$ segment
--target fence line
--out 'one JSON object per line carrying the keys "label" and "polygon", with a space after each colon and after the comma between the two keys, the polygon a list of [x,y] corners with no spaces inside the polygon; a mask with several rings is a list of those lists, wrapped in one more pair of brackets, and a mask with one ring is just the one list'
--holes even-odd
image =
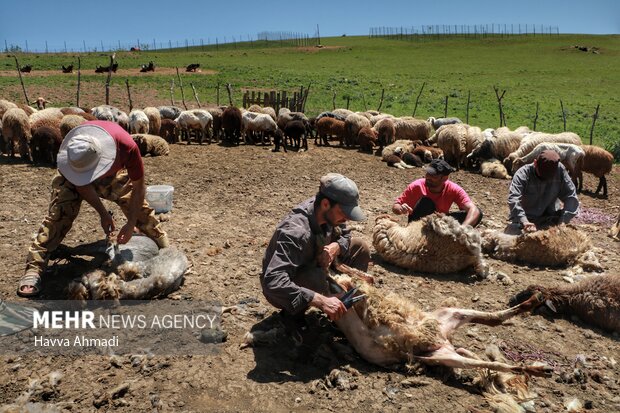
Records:
{"label": "fence line", "polygon": [[456,37],[474,38],[497,37],[502,38],[516,36],[539,36],[544,35],[551,36],[560,34],[559,26],[549,26],[533,24],[493,24],[465,25],[427,25],[404,27],[406,26],[394,27],[370,27],[368,36],[371,38],[384,38],[410,41]]}

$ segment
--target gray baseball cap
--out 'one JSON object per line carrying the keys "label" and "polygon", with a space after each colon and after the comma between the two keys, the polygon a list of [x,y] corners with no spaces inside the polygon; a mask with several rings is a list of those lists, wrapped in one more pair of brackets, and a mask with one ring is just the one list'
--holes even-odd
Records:
{"label": "gray baseball cap", "polygon": [[366,219],[365,214],[359,205],[359,192],[356,184],[351,180],[340,174],[334,173],[330,173],[320,178],[320,186],[319,191],[331,200],[336,202],[340,205],[342,210],[349,220],[358,221],[362,221]]}

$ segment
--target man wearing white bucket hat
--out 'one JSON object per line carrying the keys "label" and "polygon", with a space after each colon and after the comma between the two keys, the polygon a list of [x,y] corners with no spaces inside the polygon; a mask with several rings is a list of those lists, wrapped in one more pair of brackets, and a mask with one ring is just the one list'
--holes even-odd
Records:
{"label": "man wearing white bucket hat", "polygon": [[123,244],[129,241],[135,227],[156,242],[160,248],[168,246],[168,239],[153,211],[144,200],[145,190],[143,162],[137,146],[130,135],[116,123],[104,121],[89,121],[71,130],[63,140],[57,157],[58,171],[52,182],[52,191],[48,214],[38,231],[29,250],[25,273],[18,283],[17,295],[28,297],[39,295],[41,288],[41,276],[47,264],[50,253],[58,247],[70,229],[79,211],[83,199],[96,210],[100,217],[101,226],[107,236],[115,231],[115,222],[100,198],[114,202],[119,205],[127,219],[127,223],[120,229],[117,238],[118,243]]}

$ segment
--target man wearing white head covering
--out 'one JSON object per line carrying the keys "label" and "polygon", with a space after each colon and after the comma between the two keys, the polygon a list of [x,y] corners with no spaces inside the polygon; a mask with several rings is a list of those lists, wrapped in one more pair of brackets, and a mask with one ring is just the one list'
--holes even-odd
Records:
{"label": "man wearing white head covering", "polygon": [[135,227],[155,241],[160,248],[168,246],[168,239],[153,211],[144,200],[145,190],[143,162],[137,146],[130,135],[116,123],[104,121],[89,121],[71,130],[66,136],[62,143],[57,157],[58,173],[52,180],[52,192],[48,214],[38,231],[29,250],[25,274],[20,280],[16,294],[27,297],[39,295],[41,288],[41,276],[47,264],[50,253],[58,247],[70,229],[79,212],[82,199],[94,208],[100,216],[101,226],[107,236],[115,231],[115,222],[102,202],[101,198],[117,203],[127,218],[127,222],[120,230],[117,237],[118,244],[124,244],[131,238]]}

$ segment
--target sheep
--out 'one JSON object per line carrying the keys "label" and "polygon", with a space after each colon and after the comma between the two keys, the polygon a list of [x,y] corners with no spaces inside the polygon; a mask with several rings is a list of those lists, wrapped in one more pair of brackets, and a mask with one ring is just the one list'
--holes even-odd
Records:
{"label": "sheep", "polygon": [[162,138],[156,135],[148,134],[132,134],[131,136],[136,143],[140,151],[142,157],[149,155],[153,157],[156,156],[164,156],[169,155],[169,146],[167,142]]}
{"label": "sheep", "polygon": [[287,113],[290,113],[291,111],[290,109],[286,107],[283,107],[278,110],[277,117],[278,119],[281,115],[282,116]]}
{"label": "sheep", "polygon": [[250,139],[255,139],[260,137],[262,143],[265,143],[265,136],[270,141],[270,137],[274,135],[277,128],[276,122],[267,114],[252,112],[248,111],[242,115],[242,126],[246,139],[246,143]]}
{"label": "sheep", "polygon": [[30,121],[30,127],[31,131],[39,127],[46,126],[56,129],[60,129],[60,125],[63,117],[59,118],[54,117],[46,118],[41,118],[37,120],[34,122]]}
{"label": "sheep", "polygon": [[531,152],[524,156],[513,161],[512,170],[513,175],[519,168],[526,164],[532,163],[541,153],[547,150],[552,150],[558,153],[561,161],[566,168],[575,185],[577,185],[577,179],[581,171],[585,154],[584,150],[579,145],[560,143],[554,143],[544,142],[537,145]]}
{"label": "sheep", "polygon": [[95,73],[106,73],[111,71],[115,73],[117,73],[116,72],[118,68],[118,63],[114,62],[111,66],[104,66],[96,65]]}
{"label": "sheep", "polygon": [[511,131],[507,132],[502,131],[498,134],[499,130],[505,128],[500,128],[493,131],[493,137],[487,137],[475,148],[467,155],[467,158],[471,164],[490,159],[495,158],[502,160],[506,158],[511,153],[517,150],[519,147],[523,138],[523,134]]}
{"label": "sheep", "polygon": [[2,134],[6,150],[5,153],[9,153],[11,157],[14,157],[15,149],[15,145],[19,144],[19,151],[21,158],[30,162],[33,161],[29,144],[31,137],[31,131],[29,119],[27,115],[22,109],[16,108],[11,108],[6,111],[2,119]]}
{"label": "sheep", "polygon": [[357,140],[358,134],[360,129],[366,127],[370,128],[371,126],[369,119],[357,113],[354,113],[346,117],[345,122],[346,135],[344,143],[348,147],[357,145]]}
{"label": "sheep", "polygon": [[459,118],[453,117],[443,118],[439,118],[429,117],[427,120],[433,127],[436,131],[439,127],[450,124],[454,124],[463,123]]}
{"label": "sheep", "polygon": [[199,70],[200,64],[198,63],[191,63],[193,64],[189,64],[186,68],[186,72],[196,72]]}
{"label": "sheep", "polygon": [[416,145],[412,152],[414,154],[415,154],[426,163],[430,162],[434,159],[444,159],[444,154],[442,149],[434,147],[422,145]]}
{"label": "sheep", "polygon": [[544,142],[559,143],[569,143],[577,145],[581,145],[581,139],[577,134],[570,132],[564,132],[556,134],[551,134],[539,132],[533,132],[526,135],[522,140],[519,148],[511,153],[505,158],[503,160],[504,165],[508,171],[512,171],[512,165],[515,159],[523,157],[533,150],[537,145]]}
{"label": "sheep", "polygon": [[187,135],[187,144],[189,145],[191,141],[191,136],[190,129],[197,132],[199,144],[202,144],[205,136],[207,137],[207,142],[211,144],[211,133],[210,129],[212,124],[213,119],[210,113],[205,110],[199,109],[194,109],[181,112],[175,120],[177,126],[180,130],[182,135]]}
{"label": "sheep", "polygon": [[346,118],[347,117],[342,115],[327,111],[326,112],[322,112],[318,115],[315,118],[315,123],[319,120],[324,117],[328,117],[343,121],[345,121]]}
{"label": "sheep", "polygon": [[299,120],[294,120],[287,123],[284,130],[284,135],[288,136],[293,139],[294,144],[295,148],[299,151],[308,151],[308,145],[306,136],[307,130],[307,125],[305,125],[303,121]]}
{"label": "sheep", "polygon": [[160,113],[161,119],[168,119],[173,120],[177,118],[182,111],[182,109],[178,107],[174,106],[160,106],[156,109],[158,109]]}
{"label": "sheep", "polygon": [[[359,301],[335,323],[356,351],[367,361],[380,366],[387,367],[400,363],[410,363],[415,360],[430,365],[439,365],[456,368],[471,368],[490,369],[503,372],[524,373],[536,376],[550,376],[549,366],[518,366],[496,361],[484,361],[466,349],[454,347],[450,340],[455,330],[467,323],[477,323],[490,326],[496,326],[515,315],[529,311],[540,303],[540,296],[536,295],[515,307],[494,312],[484,312],[475,310],[443,307],[431,312],[425,312],[407,300],[395,293],[384,293],[365,282],[355,285],[358,289],[354,295],[365,295],[365,299]],[[336,281],[347,290],[354,286],[351,277],[339,276]]]}
{"label": "sheep", "polygon": [[63,115],[76,114],[82,114],[86,113],[82,108],[76,107],[64,107],[59,109],[61,111]]}
{"label": "sheep", "polygon": [[530,233],[525,233],[518,235],[513,235],[502,231],[492,230],[487,230],[482,233],[482,247],[484,252],[497,259],[510,262],[520,262],[528,265],[554,267],[564,267],[577,264],[587,271],[598,270],[603,270],[591,250],[592,246],[589,236],[572,225],[563,224]]}
{"label": "sheep", "polygon": [[222,123],[223,109],[219,107],[209,107],[205,108],[212,116],[213,120],[212,127],[212,132],[213,139],[217,142],[221,138],[222,134]]}
{"label": "sheep", "polygon": [[354,112],[351,111],[347,109],[342,108],[338,108],[333,110],[332,111],[332,112],[334,115],[341,116],[345,118],[354,113]]}
{"label": "sheep", "polygon": [[102,120],[114,122],[118,124],[126,130],[128,130],[129,126],[129,118],[127,114],[119,109],[115,107],[108,105],[101,105],[91,109],[92,115],[96,117],[98,120]]}
{"label": "sheep", "polygon": [[388,166],[392,166],[400,169],[404,169],[413,167],[414,166],[404,161],[402,158],[404,153],[412,153],[415,147],[415,142],[408,140],[398,140],[393,143],[387,146],[381,151],[382,161],[387,163]]}
{"label": "sheep", "polygon": [[406,139],[413,140],[426,140],[430,138],[431,125],[429,122],[411,117],[393,118],[395,130],[395,139],[398,140]]}
{"label": "sheep", "polygon": [[29,116],[33,114],[38,112],[38,110],[30,106],[23,104],[18,103],[17,106],[21,109]]}
{"label": "sheep", "polygon": [[29,115],[29,121],[31,125],[36,124],[39,120],[46,119],[52,119],[60,121],[64,115],[59,108],[48,108]]}
{"label": "sheep", "polygon": [[[315,139],[315,145],[322,144],[329,147],[328,137],[335,137],[339,140],[341,145],[343,144],[346,134],[345,122],[338,120],[334,118],[327,117],[323,117],[317,121],[316,126],[317,132],[317,136]],[[317,144],[317,138],[319,142]]]}
{"label": "sheep", "polygon": [[371,129],[376,132],[380,152],[383,150],[384,146],[391,144],[395,141],[395,132],[396,134],[393,118],[386,117],[376,121]]}
{"label": "sheep", "polygon": [[46,108],[46,104],[49,103],[53,103],[49,101],[42,97],[38,97],[33,103],[34,104],[36,104],[38,110],[42,110]]}
{"label": "sheep", "polygon": [[405,228],[387,215],[377,217],[373,233],[373,245],[380,256],[387,262],[415,271],[439,274],[459,272],[472,267],[478,276],[485,277],[488,269],[482,258],[480,234],[470,226],[462,226],[452,217],[441,214],[434,214],[409,223]]}
{"label": "sheep", "polygon": [[162,119],[159,134],[159,136],[166,140],[169,143],[176,143],[176,135],[175,131],[176,127],[174,120],[168,119]]}
{"label": "sheep", "polygon": [[130,134],[149,134],[149,119],[147,115],[141,110],[134,109],[130,112],[128,116],[129,120],[129,130]]}
{"label": "sheep", "polygon": [[42,126],[32,130],[32,137],[30,141],[30,146],[32,155],[33,163],[37,164],[42,163],[48,163],[55,167],[58,152],[63,139],[60,130],[46,126]]}
{"label": "sheep", "polygon": [[430,144],[436,142],[438,147],[444,151],[444,159],[458,170],[463,163],[463,161],[468,153],[466,149],[467,143],[468,125],[464,124],[453,124],[440,127],[429,140]]}
{"label": "sheep", "polygon": [[148,118],[149,122],[148,133],[155,135],[159,135],[161,126],[161,115],[158,109],[154,107],[146,107],[142,110]]}
{"label": "sheep", "polygon": [[602,188],[603,190],[602,197],[608,197],[606,175],[612,171],[614,159],[611,153],[600,147],[593,145],[583,145],[582,148],[585,154],[582,167],[580,172],[578,175],[578,190],[582,192],[583,182],[583,172],[589,173],[599,178],[599,183],[595,192],[597,195]]}
{"label": "sheep", "polygon": [[[183,277],[189,266],[187,258],[182,252],[173,247],[158,249],[156,244],[146,236],[133,236],[128,243],[118,246],[119,252],[111,259],[104,262],[99,269],[87,273],[72,281],[67,288],[69,299],[84,301],[91,299],[99,300],[142,299],[148,299],[165,296],[179,288],[183,281]],[[83,255],[100,256],[108,245],[107,241],[98,241],[93,243],[74,247],[61,246],[56,253],[60,258],[71,259],[75,256]]]}
{"label": "sheep", "polygon": [[413,153],[408,152],[404,152],[401,157],[402,161],[406,164],[412,166],[418,167],[422,167],[424,163],[421,158],[417,155]]}
{"label": "sheep", "polygon": [[269,115],[275,122],[277,118],[274,108],[268,106],[264,107],[255,104],[250,106],[247,110],[250,112],[265,114]]}
{"label": "sheep", "polygon": [[69,114],[71,115],[64,115],[59,125],[60,135],[63,140],[70,130],[82,124],[87,121],[81,116]]}
{"label": "sheep", "polygon": [[18,107],[15,103],[2,99],[0,99],[0,120],[1,120],[4,114],[8,109],[12,108],[16,108]]}
{"label": "sheep", "polygon": [[616,274],[590,276],[577,283],[558,287],[545,287],[538,285],[530,285],[523,291],[514,296],[510,301],[511,305],[517,304],[525,301],[535,294],[542,294],[543,301],[538,305],[546,304],[554,313],[578,317],[584,322],[595,326],[612,333],[620,333],[620,276]]}
{"label": "sheep", "polygon": [[492,158],[482,162],[480,169],[482,176],[500,179],[511,179],[511,177],[506,170],[503,164],[498,159]]}
{"label": "sheep", "polygon": [[242,120],[242,116],[241,111],[239,108],[232,106],[226,108],[223,112],[222,117],[222,127],[224,134],[225,139],[230,143],[239,145],[239,140],[241,136]]}
{"label": "sheep", "polygon": [[373,129],[369,127],[364,127],[359,130],[357,140],[361,151],[366,152],[372,152],[373,148],[378,144],[378,136],[377,132]]}

